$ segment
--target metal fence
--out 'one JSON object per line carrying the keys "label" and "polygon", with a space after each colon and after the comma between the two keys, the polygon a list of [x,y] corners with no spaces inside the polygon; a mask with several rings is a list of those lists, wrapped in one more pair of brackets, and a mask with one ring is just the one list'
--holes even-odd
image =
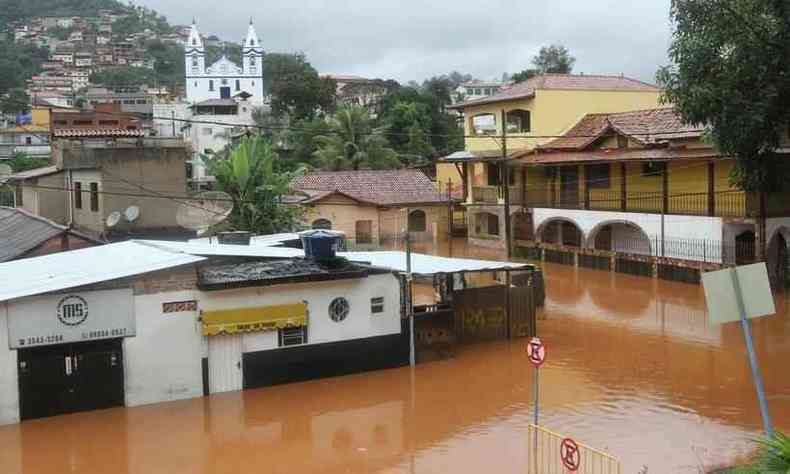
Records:
{"label": "metal fence", "polygon": [[[565,474],[570,471],[563,465],[563,454],[567,457],[567,451],[563,450],[562,445],[565,437],[542,427],[530,424],[528,428],[528,474]],[[621,474],[620,462],[614,457],[604,452],[591,447],[582,443],[576,442],[578,450],[573,460],[577,462],[578,468],[574,473],[579,474]]]}
{"label": "metal fence", "polygon": [[15,204],[15,198],[14,191],[6,189],[0,188],[0,206],[4,206],[13,207]]}

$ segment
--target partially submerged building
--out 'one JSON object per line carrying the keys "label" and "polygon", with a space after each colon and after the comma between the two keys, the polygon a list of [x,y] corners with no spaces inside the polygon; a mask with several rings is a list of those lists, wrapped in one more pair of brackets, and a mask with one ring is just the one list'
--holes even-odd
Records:
{"label": "partially submerged building", "polygon": [[[346,260],[314,248],[307,259],[301,249],[260,245],[233,245],[155,241],[128,241],[0,264],[0,424],[45,416],[115,406],[134,406],[301,380],[404,365],[409,361],[409,332],[403,304],[402,253],[346,255]],[[415,272],[488,272],[525,266],[498,262],[468,261],[425,256],[415,262]],[[486,328],[487,309],[476,308],[466,316],[479,328]],[[502,311],[489,311],[491,323],[504,330],[506,320]]]}

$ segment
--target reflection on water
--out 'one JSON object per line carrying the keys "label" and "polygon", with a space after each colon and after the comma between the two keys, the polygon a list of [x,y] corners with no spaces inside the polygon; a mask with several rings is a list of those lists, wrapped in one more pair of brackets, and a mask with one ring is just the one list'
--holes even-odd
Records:
{"label": "reflection on water", "polygon": [[[532,369],[525,361],[523,340],[462,347],[452,359],[422,364],[413,371],[405,368],[247,391],[130,409],[113,409],[38,420],[0,428],[0,473],[90,472],[141,473],[229,473],[376,472],[399,473],[486,472],[525,473],[527,427],[531,420]],[[546,264],[547,299],[538,331],[548,346],[548,360],[541,373],[541,424],[613,454],[623,460],[623,473],[634,473],[646,465],[651,473],[697,472],[750,454],[750,440],[760,432],[760,417],[739,325],[708,326],[703,293],[698,286]],[[778,315],[754,320],[754,335],[776,426],[790,431],[790,378],[785,367],[790,357],[790,321],[783,296],[777,301]],[[454,254],[490,258],[455,244]],[[431,296],[430,288],[423,288],[425,299]]]}

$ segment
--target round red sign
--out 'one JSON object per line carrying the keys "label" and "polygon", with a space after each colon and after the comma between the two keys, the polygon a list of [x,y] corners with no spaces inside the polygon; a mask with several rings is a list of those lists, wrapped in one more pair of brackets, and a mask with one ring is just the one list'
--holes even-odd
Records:
{"label": "round red sign", "polygon": [[575,441],[569,438],[566,438],[562,440],[560,448],[560,456],[563,464],[569,471],[574,472],[578,470],[580,463],[580,457],[579,448]]}
{"label": "round red sign", "polygon": [[546,347],[539,338],[533,337],[529,342],[527,348],[527,354],[530,361],[537,369],[542,365],[545,360],[546,354]]}

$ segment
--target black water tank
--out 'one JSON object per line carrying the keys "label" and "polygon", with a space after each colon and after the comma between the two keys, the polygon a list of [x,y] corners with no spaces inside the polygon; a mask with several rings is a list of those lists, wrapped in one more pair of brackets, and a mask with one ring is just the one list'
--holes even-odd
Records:
{"label": "black water tank", "polygon": [[343,235],[338,233],[324,230],[312,230],[303,232],[300,235],[306,258],[318,259],[335,257],[336,252],[340,247],[342,243]]}

